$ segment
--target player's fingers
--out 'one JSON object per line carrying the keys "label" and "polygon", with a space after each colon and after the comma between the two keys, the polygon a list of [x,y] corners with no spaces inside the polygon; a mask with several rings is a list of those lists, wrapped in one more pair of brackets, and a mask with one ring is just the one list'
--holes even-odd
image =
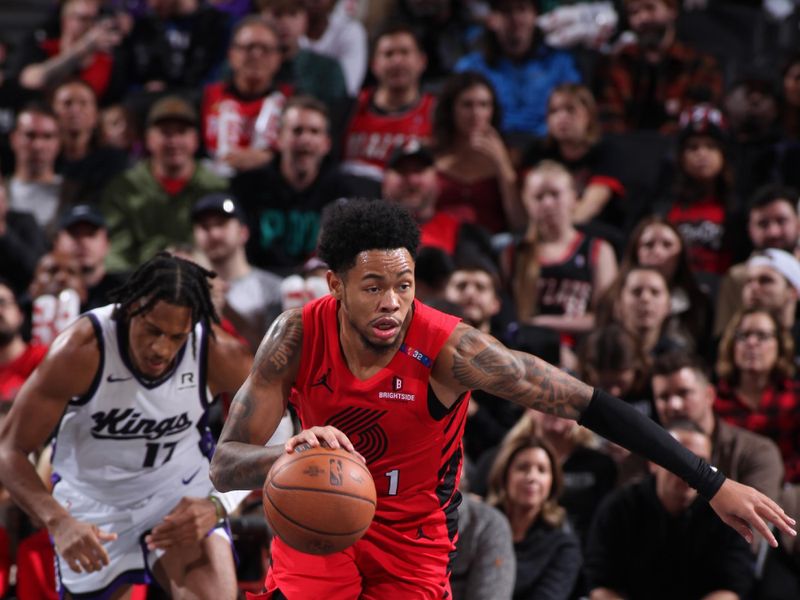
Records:
{"label": "player's fingers", "polygon": [[90,555],[86,551],[82,551],[77,554],[77,559],[81,567],[85,572],[89,573],[98,570],[95,564]]}
{"label": "player's fingers", "polygon": [[287,453],[291,453],[299,446],[303,444],[307,444],[311,447],[316,447],[320,445],[320,443],[315,434],[310,430],[305,430],[300,433],[287,440],[285,447]]}
{"label": "player's fingers", "polygon": [[788,535],[797,536],[796,525],[796,521],[784,512],[785,511],[776,503],[767,497],[764,509],[758,511],[760,514],[779,529]]}
{"label": "player's fingers", "polygon": [[[768,506],[764,506],[756,508],[756,512],[758,516],[757,520],[765,529],[769,530],[769,523],[773,524],[780,530],[790,535],[796,535],[796,531],[791,526],[788,521],[789,517],[783,513],[782,509],[775,510]],[[777,546],[777,542],[772,535],[768,540],[773,547]],[[762,533],[762,527],[757,527],[758,531]]]}
{"label": "player's fingers", "polygon": [[756,514],[750,521],[751,527],[765,538],[772,547],[777,547],[777,541],[765,520]]}
{"label": "player's fingers", "polygon": [[[753,535],[749,525],[745,520],[739,518],[739,517],[734,516],[728,520],[727,519],[727,523],[737,531],[750,545],[753,540]],[[768,539],[769,536],[764,536]]]}
{"label": "player's fingers", "polygon": [[64,556],[63,558],[67,563],[70,569],[71,570],[77,573],[81,573],[83,572],[79,561],[76,556],[72,556],[68,557]]}
{"label": "player's fingers", "polygon": [[164,520],[153,528],[150,533],[150,537],[157,539],[170,537],[174,532],[177,528],[176,524],[170,521]]}
{"label": "player's fingers", "polygon": [[110,563],[108,554],[103,546],[99,544],[95,544],[91,549],[91,557],[93,562],[97,567],[98,569],[108,565]]}
{"label": "player's fingers", "polygon": [[[94,531],[96,537],[99,542],[106,542],[113,541],[117,539],[117,534],[112,532],[108,532],[101,529],[95,526]],[[97,544],[97,548],[98,547],[105,552],[105,551],[100,544]]]}
{"label": "player's fingers", "polygon": [[145,537],[145,543],[147,546],[148,550],[163,549],[167,548],[171,542],[169,537],[149,535]]}
{"label": "player's fingers", "polygon": [[326,443],[329,448],[338,448],[342,446],[344,441],[347,441],[346,436],[337,430],[332,428],[326,428],[317,434]]}

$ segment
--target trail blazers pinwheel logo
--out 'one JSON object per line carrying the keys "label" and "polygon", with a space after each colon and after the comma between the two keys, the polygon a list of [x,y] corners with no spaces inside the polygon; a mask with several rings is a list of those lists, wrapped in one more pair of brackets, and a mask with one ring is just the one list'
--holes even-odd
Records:
{"label": "trail blazers pinwheel logo", "polygon": [[356,449],[366,460],[368,464],[380,458],[386,452],[388,445],[388,437],[378,421],[388,412],[363,408],[350,407],[330,417],[325,424],[335,427],[345,433],[353,443]]}

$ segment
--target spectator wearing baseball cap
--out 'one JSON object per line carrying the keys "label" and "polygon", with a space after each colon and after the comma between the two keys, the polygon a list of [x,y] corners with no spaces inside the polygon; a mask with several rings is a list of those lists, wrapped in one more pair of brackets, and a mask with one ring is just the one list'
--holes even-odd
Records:
{"label": "spectator wearing baseball cap", "polygon": [[237,330],[248,342],[252,350],[256,350],[268,327],[281,311],[281,278],[272,273],[252,266],[248,261],[245,251],[250,232],[245,220],[245,216],[236,198],[227,193],[215,192],[202,197],[195,204],[191,212],[194,244],[208,259],[213,269],[227,286],[223,315],[231,321]]}
{"label": "spectator wearing baseball cap", "polygon": [[208,193],[227,190],[227,181],[212,173],[194,158],[199,145],[198,115],[194,107],[182,97],[173,95],[162,98],[151,107],[146,120],[145,145],[148,156],[112,180],[103,194],[101,209],[106,218],[111,246],[107,263],[108,268],[114,270],[128,270],[136,267],[170,244],[190,243],[192,236],[190,212],[196,201]]}
{"label": "spectator wearing baseball cap", "polygon": [[784,250],[773,248],[768,248],[754,253],[747,263],[745,284],[742,290],[742,304],[747,309],[759,309],[771,311],[778,317],[782,326],[791,331],[795,340],[795,354],[800,346],[800,328],[797,317],[798,300],[800,296],[800,263],[795,256]]}
{"label": "spectator wearing baseball cap", "polygon": [[420,227],[420,248],[437,248],[452,258],[456,253],[465,232],[471,233],[475,227],[461,222],[455,216],[437,209],[439,190],[433,154],[426,147],[416,140],[410,140],[396,148],[389,157],[382,185],[382,195],[384,199],[401,205],[411,213]]}
{"label": "spectator wearing baseball cap", "polygon": [[79,204],[68,209],[59,219],[57,232],[54,243],[55,250],[74,256],[79,262],[81,276],[87,290],[87,300],[81,308],[87,311],[110,303],[108,296],[109,292],[124,283],[127,273],[111,273],[106,270],[106,260],[110,247],[106,222],[104,217],[97,207],[87,204]]}
{"label": "spectator wearing baseball cap", "polygon": [[729,133],[724,117],[719,109],[709,104],[700,104],[684,111],[679,118],[680,130],[677,137],[677,159],[659,176],[663,193],[662,205],[658,209],[666,214],[667,220],[676,227],[684,239],[692,271],[706,284],[715,290],[719,279],[733,263],[735,242],[732,234],[741,228],[739,213],[735,200],[732,171],[727,154]]}

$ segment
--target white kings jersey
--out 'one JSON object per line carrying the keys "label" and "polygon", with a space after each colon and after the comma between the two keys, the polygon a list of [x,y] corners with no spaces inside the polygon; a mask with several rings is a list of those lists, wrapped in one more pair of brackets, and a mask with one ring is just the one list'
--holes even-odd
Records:
{"label": "white kings jersey", "polygon": [[102,503],[128,505],[140,501],[164,489],[188,484],[197,478],[209,480],[209,464],[214,445],[213,439],[205,424],[205,414],[211,398],[206,381],[208,336],[200,323],[176,356],[174,368],[157,381],[145,380],[133,368],[128,353],[127,330],[124,323],[111,319],[113,304],[86,313],[93,325],[98,339],[101,359],[99,369],[87,394],[71,399],[60,423],[55,441],[53,464],[55,477],[66,480],[86,495]]}

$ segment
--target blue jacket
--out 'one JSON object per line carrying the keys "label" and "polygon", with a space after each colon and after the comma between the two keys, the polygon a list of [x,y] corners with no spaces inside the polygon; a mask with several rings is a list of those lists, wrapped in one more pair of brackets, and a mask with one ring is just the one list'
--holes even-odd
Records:
{"label": "blue jacket", "polygon": [[579,83],[581,78],[570,53],[541,44],[535,50],[533,56],[521,62],[516,62],[503,57],[494,65],[489,65],[481,51],[473,52],[461,58],[455,66],[456,71],[477,71],[484,75],[493,83],[502,111],[501,131],[505,133],[512,132],[528,133],[543,137],[546,133],[547,102],[552,89],[561,83]]}

